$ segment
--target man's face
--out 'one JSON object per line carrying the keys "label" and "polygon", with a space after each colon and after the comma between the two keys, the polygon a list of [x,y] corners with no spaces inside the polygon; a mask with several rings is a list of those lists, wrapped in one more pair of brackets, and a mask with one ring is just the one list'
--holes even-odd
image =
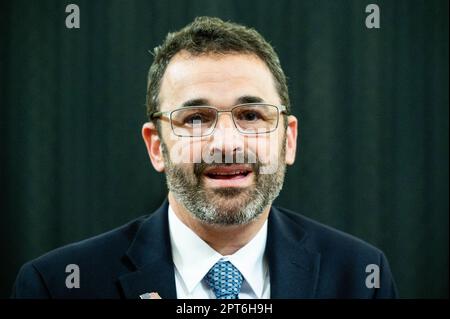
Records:
{"label": "man's face", "polygon": [[[152,162],[157,170],[165,171],[169,190],[174,196],[176,200],[198,219],[208,224],[225,225],[245,224],[253,220],[263,212],[278,195],[283,183],[286,163],[292,163],[295,157],[296,121],[294,117],[289,117],[288,126],[286,131],[283,115],[280,114],[277,129],[270,133],[256,134],[243,134],[236,129],[230,112],[219,113],[215,129],[211,135],[200,137],[181,137],[174,135],[168,118],[161,118],[160,142],[153,131],[153,138],[143,132]],[[163,77],[159,96],[160,110],[164,112],[188,106],[208,105],[223,111],[231,110],[237,104],[256,102],[266,103],[279,106],[280,102],[272,75],[264,62],[255,56],[246,54],[205,55],[193,56],[185,52],[180,52],[170,62]],[[160,147],[148,142],[145,136]]]}

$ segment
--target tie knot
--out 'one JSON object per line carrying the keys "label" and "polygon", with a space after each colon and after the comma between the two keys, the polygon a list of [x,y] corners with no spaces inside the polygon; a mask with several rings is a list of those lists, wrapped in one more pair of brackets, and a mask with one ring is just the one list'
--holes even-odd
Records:
{"label": "tie knot", "polygon": [[219,299],[238,299],[238,295],[240,291],[242,285],[243,277],[239,271],[231,262],[227,261],[220,260],[210,269],[205,278],[210,287],[214,292],[218,300]]}

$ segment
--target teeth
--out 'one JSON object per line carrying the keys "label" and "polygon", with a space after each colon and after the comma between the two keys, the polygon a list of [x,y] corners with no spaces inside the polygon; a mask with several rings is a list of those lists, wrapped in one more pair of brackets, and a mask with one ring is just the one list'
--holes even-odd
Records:
{"label": "teeth", "polygon": [[234,172],[227,172],[229,173],[221,172],[214,172],[208,174],[212,175],[234,175],[243,174],[246,172],[244,171],[236,171]]}

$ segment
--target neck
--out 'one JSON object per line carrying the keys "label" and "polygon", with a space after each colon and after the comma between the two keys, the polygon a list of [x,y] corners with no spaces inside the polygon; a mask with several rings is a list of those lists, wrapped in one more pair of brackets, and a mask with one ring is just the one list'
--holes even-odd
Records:
{"label": "neck", "polygon": [[244,225],[228,225],[224,226],[220,225],[212,225],[204,223],[197,219],[182,205],[177,201],[171,192],[169,192],[168,199],[173,211],[182,222],[193,231],[212,248],[222,255],[229,255],[233,254],[252,240],[264,224],[268,217],[270,206],[265,209],[256,219],[249,223]]}

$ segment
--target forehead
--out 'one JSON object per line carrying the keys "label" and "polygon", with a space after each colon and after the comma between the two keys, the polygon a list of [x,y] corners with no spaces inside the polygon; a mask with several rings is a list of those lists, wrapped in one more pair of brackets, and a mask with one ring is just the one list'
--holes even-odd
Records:
{"label": "forehead", "polygon": [[279,104],[279,99],[272,74],[265,63],[257,56],[250,54],[235,53],[231,54],[209,54],[194,56],[182,50],[173,57],[166,70],[162,80],[159,98],[161,109],[170,109],[189,100],[198,99],[206,100],[217,106],[231,106],[240,96],[256,96],[268,103]]}

